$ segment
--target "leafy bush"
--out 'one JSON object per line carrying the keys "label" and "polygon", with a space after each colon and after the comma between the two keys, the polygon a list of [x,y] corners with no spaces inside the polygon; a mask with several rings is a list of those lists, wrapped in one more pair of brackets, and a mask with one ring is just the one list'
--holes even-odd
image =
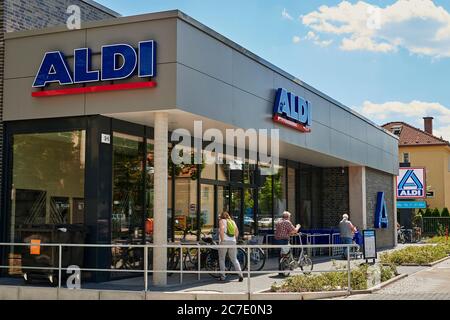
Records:
{"label": "leafy bush", "polygon": [[422,265],[434,262],[447,256],[449,251],[448,247],[444,245],[427,245],[423,246],[410,246],[402,249],[384,253],[380,254],[380,262],[397,265],[408,264],[417,264]]}
{"label": "leafy bush", "polygon": [[440,212],[438,208],[436,208],[432,211],[432,215],[430,216],[435,217],[440,217],[440,215],[441,217]]}
{"label": "leafy bush", "polygon": [[423,217],[422,219],[422,214],[420,214],[420,210],[416,215],[415,214],[412,220],[412,223],[414,227],[422,227],[422,223]]}
{"label": "leafy bush", "polygon": [[426,217],[430,217],[432,216],[432,212],[430,208],[427,208],[425,211],[424,215],[422,216]]}
{"label": "leafy bush", "polygon": [[441,217],[450,217],[450,213],[447,207],[444,207],[441,213]]}
{"label": "leafy bush", "polygon": [[424,213],[423,209],[419,209],[417,213],[417,215],[419,215],[423,216],[424,214]]}
{"label": "leafy bush", "polygon": [[436,232],[438,236],[445,236],[446,234],[446,228],[443,224],[439,223],[437,225]]}
{"label": "leafy bush", "polygon": [[426,240],[426,243],[433,244],[445,244],[447,243],[446,238],[445,236],[436,236],[431,238],[430,238]]}
{"label": "leafy bush", "polygon": [[[327,272],[319,274],[304,275],[304,274],[292,276],[287,278],[280,284],[273,284],[270,291],[277,292],[308,292],[327,291],[346,290],[348,287],[348,283],[347,272],[344,265],[336,267],[336,272]],[[378,264],[374,266],[370,266],[366,264],[362,264],[357,267],[352,269],[351,274],[351,286],[352,290],[363,290],[380,282],[387,281],[398,274],[395,266],[385,266]]]}

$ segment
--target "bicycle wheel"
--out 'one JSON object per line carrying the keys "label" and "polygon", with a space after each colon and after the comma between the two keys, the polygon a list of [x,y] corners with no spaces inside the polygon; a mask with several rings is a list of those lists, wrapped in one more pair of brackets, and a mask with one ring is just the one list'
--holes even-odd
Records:
{"label": "bicycle wheel", "polygon": [[143,259],[143,255],[140,249],[138,248],[130,248],[126,251],[125,264],[125,268],[123,269],[137,270],[141,268],[142,266]]}
{"label": "bicycle wheel", "polygon": [[[175,248],[171,248],[168,252],[169,255],[167,263],[167,270],[175,270],[179,269],[177,267],[180,259],[179,254],[179,250]],[[174,273],[172,272],[167,272],[168,276],[170,276]]]}
{"label": "bicycle wheel", "polygon": [[293,269],[291,269],[290,258],[288,257],[282,257],[280,260],[279,264],[279,268],[281,272],[278,274],[284,277],[288,277],[290,274],[290,272],[289,271]]}
{"label": "bicycle wheel", "polygon": [[247,254],[245,250],[241,248],[238,248],[237,251],[237,259],[241,267],[241,270],[246,270],[247,268]]}
{"label": "bicycle wheel", "polygon": [[196,248],[189,248],[191,249],[186,249],[186,253],[184,255],[184,266],[183,266],[185,270],[197,270],[198,268],[198,249]]}
{"label": "bicycle wheel", "polygon": [[211,249],[206,253],[205,260],[205,268],[207,271],[211,271],[214,273],[210,273],[211,276],[215,278],[220,278],[221,274],[216,272],[220,270],[218,252],[216,249]]}
{"label": "bicycle wheel", "polygon": [[311,274],[311,272],[313,269],[313,264],[312,260],[309,257],[305,256],[304,256],[300,265],[300,267],[304,274]]}
{"label": "bicycle wheel", "polygon": [[264,251],[260,248],[252,248],[250,254],[250,269],[253,271],[261,271],[265,265],[266,259]]}

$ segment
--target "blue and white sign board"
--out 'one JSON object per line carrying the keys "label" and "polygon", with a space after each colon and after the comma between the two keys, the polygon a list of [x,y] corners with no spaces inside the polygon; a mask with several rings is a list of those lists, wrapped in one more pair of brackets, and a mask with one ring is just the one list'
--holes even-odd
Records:
{"label": "blue and white sign board", "polygon": [[378,192],[377,195],[377,201],[375,214],[374,223],[374,228],[378,229],[379,228],[388,228],[388,213],[385,196],[384,192]]}
{"label": "blue and white sign board", "polygon": [[283,88],[279,88],[276,93],[275,102],[273,112],[273,121],[292,128],[302,132],[308,133],[311,132],[312,119],[311,114],[311,103],[305,99],[290,92]]}
{"label": "blue and white sign board", "polygon": [[404,199],[425,198],[426,196],[425,172],[425,168],[399,168],[399,174],[397,177],[397,199]]}
{"label": "blue and white sign board", "polygon": [[397,204],[397,208],[400,209],[426,209],[427,207],[427,205],[425,201],[398,201]]}
{"label": "blue and white sign board", "polygon": [[363,230],[363,253],[364,259],[368,260],[369,259],[376,259],[377,257],[376,238],[376,234],[375,230],[367,229],[369,230]]}

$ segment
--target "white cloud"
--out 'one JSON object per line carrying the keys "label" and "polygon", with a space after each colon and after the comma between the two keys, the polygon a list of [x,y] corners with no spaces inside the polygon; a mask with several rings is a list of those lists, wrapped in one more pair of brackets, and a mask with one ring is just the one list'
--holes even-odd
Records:
{"label": "white cloud", "polygon": [[295,45],[296,44],[300,42],[301,42],[301,38],[298,36],[293,36],[292,41]]}
{"label": "white cloud", "polygon": [[282,12],[282,14],[281,14],[283,19],[292,20],[294,20],[292,16],[289,14],[286,8],[284,8]]}
{"label": "white cloud", "polygon": [[385,7],[378,7],[364,1],[359,1],[354,4],[344,0],[336,6],[330,7],[325,5],[321,6],[316,10],[300,17],[302,23],[316,33],[331,34],[342,38],[340,48],[347,51],[361,50],[387,53],[403,48],[414,54],[430,56],[435,58],[450,57],[450,13],[442,7],[437,5],[431,0],[397,0],[392,4]]}
{"label": "white cloud", "polygon": [[436,129],[434,129],[434,135],[442,138],[448,141],[450,141],[450,125],[448,126],[442,126]]}
{"label": "white cloud", "polygon": [[450,109],[440,103],[432,102],[425,102],[414,100],[415,101],[407,102],[391,101],[379,104],[368,101],[364,102],[361,108],[357,108],[362,114],[380,124],[383,124],[390,121],[402,121],[423,129],[423,117],[428,116],[434,117],[434,133],[437,137],[442,136],[445,140],[450,140]]}
{"label": "white cloud", "polygon": [[[294,43],[299,43],[302,39],[311,41],[315,44],[322,47],[326,47],[332,44],[333,42],[333,40],[321,40],[321,39],[318,35],[311,31],[310,30],[304,38],[301,38],[297,36],[293,37],[297,39],[293,40]],[[294,40],[298,40],[297,42]]]}

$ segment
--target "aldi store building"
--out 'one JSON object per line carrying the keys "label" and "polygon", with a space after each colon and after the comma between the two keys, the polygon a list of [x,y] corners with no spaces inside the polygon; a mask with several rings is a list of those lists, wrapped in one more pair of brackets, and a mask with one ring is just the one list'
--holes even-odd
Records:
{"label": "aldi store building", "polygon": [[[352,222],[360,229],[377,228],[377,247],[391,247],[395,245],[396,208],[394,199],[395,177],[398,172],[398,142],[396,137],[350,109],[257,56],[179,11],[171,11],[87,23],[82,29],[70,31],[63,27],[6,34],[4,106],[5,135],[4,142],[4,175],[1,214],[1,237],[3,242],[24,242],[24,230],[60,225],[84,225],[87,231],[84,243],[99,244],[165,244],[187,236],[193,239],[209,233],[217,226],[217,216],[225,208],[238,220],[242,237],[273,233],[274,225],[285,209],[292,212],[294,221],[307,230],[336,227],[343,213],[349,213]],[[248,148],[244,159],[222,164],[173,163],[169,155],[176,146],[172,133],[179,128],[194,131],[194,121],[202,121],[203,131],[214,128],[224,132],[228,129],[279,129],[279,162],[275,170],[266,170],[266,162],[250,160]],[[109,250],[89,250],[85,256],[85,265],[98,267],[113,266],[114,254]],[[2,264],[20,265],[21,254],[12,249],[2,248]],[[153,267],[160,270],[166,267],[165,248],[153,252]],[[165,284],[165,275],[154,276],[156,284]],[[380,193],[385,197],[381,199],[382,215],[376,213]],[[228,158],[229,154],[216,151],[217,157]]]}

